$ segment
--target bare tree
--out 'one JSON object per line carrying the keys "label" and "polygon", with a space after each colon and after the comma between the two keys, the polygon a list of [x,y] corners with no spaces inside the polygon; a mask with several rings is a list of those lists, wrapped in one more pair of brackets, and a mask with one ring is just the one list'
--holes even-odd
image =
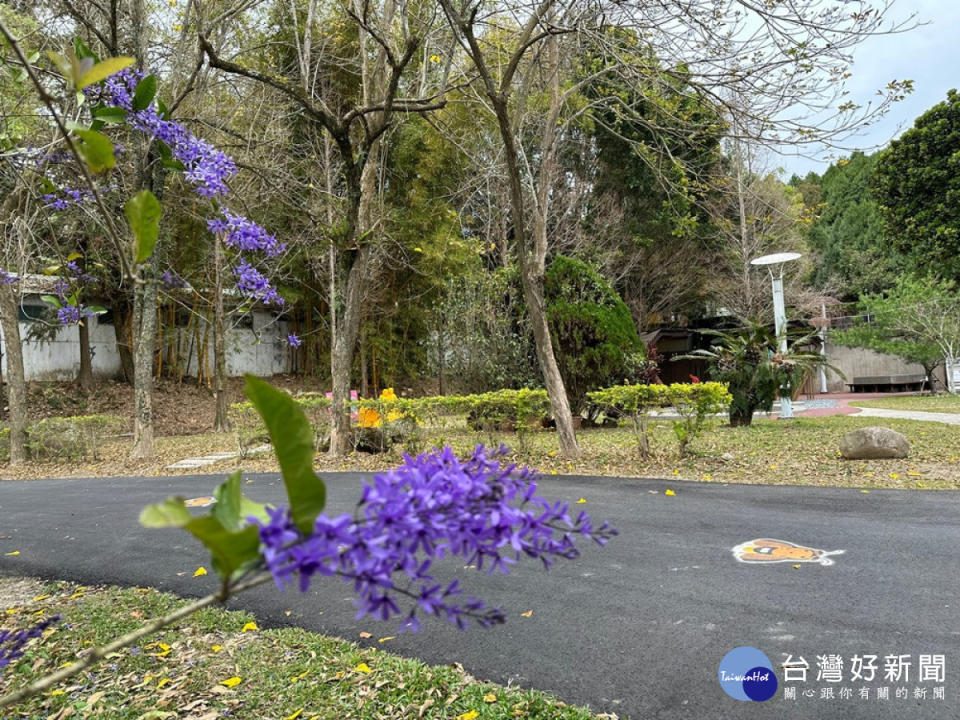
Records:
{"label": "bare tree", "polygon": [[[261,72],[237,61],[226,59],[210,40],[213,25],[207,21],[199,39],[212,68],[254,80],[275,89],[304,112],[310,121],[328,133],[337,152],[344,198],[343,227],[331,248],[331,366],[334,418],[330,447],[331,454],[345,454],[350,448],[349,398],[351,373],[363,312],[365,286],[372,281],[379,245],[373,211],[381,140],[398,113],[425,112],[444,106],[442,87],[430,89],[406,76],[434,21],[429,8],[419,9],[391,0],[376,3],[353,0],[337,8],[356,26],[360,38],[356,56],[353,60],[361,80],[361,95],[355,104],[324,94],[323,78],[318,76],[332,59],[324,56],[314,33],[319,21],[317,0],[309,0],[304,18],[294,4],[292,9],[298,62],[294,81],[278,74]],[[418,92],[417,97],[405,97],[403,93],[412,88]]]}

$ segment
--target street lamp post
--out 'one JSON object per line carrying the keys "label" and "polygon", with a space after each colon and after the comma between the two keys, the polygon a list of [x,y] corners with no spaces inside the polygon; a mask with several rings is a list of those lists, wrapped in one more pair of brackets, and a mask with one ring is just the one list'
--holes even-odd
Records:
{"label": "street lamp post", "polygon": [[[782,356],[787,353],[786,323],[786,315],[783,288],[783,264],[800,258],[802,254],[793,252],[766,255],[752,260],[750,264],[756,266],[766,266],[771,279],[774,309],[775,330],[778,340],[778,349]],[[781,408],[780,419],[794,419],[790,392],[784,393],[781,387]],[[777,272],[772,268],[777,265]]]}

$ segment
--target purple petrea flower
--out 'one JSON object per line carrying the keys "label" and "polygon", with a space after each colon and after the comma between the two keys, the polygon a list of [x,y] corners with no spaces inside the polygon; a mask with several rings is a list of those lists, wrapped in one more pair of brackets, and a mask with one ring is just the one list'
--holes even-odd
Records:
{"label": "purple petrea flower", "polygon": [[273,303],[279,305],[283,305],[285,301],[271,284],[268,278],[242,258],[233,271],[237,279],[237,288],[242,294],[251,299],[261,301],[265,304]]}
{"label": "purple petrea flower", "polygon": [[460,556],[465,563],[503,572],[523,556],[539,559],[548,568],[555,558],[576,558],[575,537],[590,538],[602,545],[617,532],[606,524],[595,529],[585,512],[571,519],[567,503],[551,503],[537,495],[536,473],[528,469],[500,463],[497,458],[505,449],[492,453],[479,445],[470,459],[461,462],[449,447],[412,458],[406,454],[404,464],[365,483],[356,515],[318,516],[311,534],[304,536],[292,522],[287,509],[269,509],[269,522],[250,519],[259,526],[263,557],[279,588],[298,578],[299,589],[306,592],[314,575],[337,576],[352,583],[357,596],[358,618],[368,614],[385,620],[401,613],[398,596],[407,596],[411,605],[402,626],[409,631],[419,629],[418,613],[442,617],[465,629],[469,617],[485,627],[505,620],[503,613],[472,597],[463,602],[458,582],[436,582],[430,572],[433,561],[448,556]]}
{"label": "purple petrea flower", "polygon": [[174,289],[187,287],[188,284],[185,280],[172,270],[166,270],[161,276],[161,280],[165,287],[169,289]]}
{"label": "purple petrea flower", "polygon": [[60,616],[56,615],[41,621],[29,628],[17,631],[9,630],[0,630],[0,668],[4,668],[24,655],[24,648],[31,639],[39,638],[52,625],[60,621]]}
{"label": "purple petrea flower", "polygon": [[229,246],[242,251],[263,251],[269,256],[275,256],[286,250],[286,246],[278,241],[276,237],[270,234],[262,227],[256,223],[244,217],[235,215],[228,210],[223,209],[221,218],[208,220],[207,226],[212,233],[224,233],[224,242]]}
{"label": "purple petrea flower", "polygon": [[0,285],[6,285],[13,284],[19,282],[20,278],[16,275],[5,270],[0,267]]}
{"label": "purple petrea flower", "polygon": [[64,186],[59,188],[52,192],[41,195],[41,200],[48,208],[56,210],[64,210],[74,205],[80,205],[86,202],[93,200],[94,196],[90,190],[84,190],[72,188]]}
{"label": "purple petrea flower", "polygon": [[295,334],[289,334],[287,338],[288,343],[291,348],[297,348],[301,346],[302,342],[299,336]]}
{"label": "purple petrea flower", "polygon": [[204,197],[224,195],[228,191],[227,180],[237,172],[234,160],[207,142],[196,137],[177,122],[163,118],[154,103],[144,110],[133,111],[133,96],[137,85],[143,76],[142,72],[128,69],[112,75],[105,80],[103,89],[92,91],[95,96],[108,104],[127,110],[127,120],[131,126],[156,138],[168,146],[174,158],[183,164],[186,179],[195,186],[195,190]]}

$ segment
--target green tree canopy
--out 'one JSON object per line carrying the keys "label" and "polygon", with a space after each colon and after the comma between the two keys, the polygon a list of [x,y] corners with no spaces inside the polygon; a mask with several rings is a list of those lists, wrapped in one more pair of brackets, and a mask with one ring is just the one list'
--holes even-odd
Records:
{"label": "green tree canopy", "polygon": [[815,215],[807,236],[809,245],[816,253],[811,280],[818,287],[836,287],[837,294],[846,299],[854,299],[862,294],[882,291],[891,285],[902,262],[902,256],[890,243],[880,206],[871,192],[878,156],[854,152],[849,159],[839,161],[828,169],[821,178],[808,176],[806,181],[795,180],[791,182],[803,195],[805,202]]}
{"label": "green tree canopy", "polygon": [[960,279],[960,94],[951,89],[946,99],[920,116],[912,127],[878,157],[874,180],[876,196],[890,227],[890,238],[893,245],[907,256],[912,265],[924,274],[933,272],[948,278]]}

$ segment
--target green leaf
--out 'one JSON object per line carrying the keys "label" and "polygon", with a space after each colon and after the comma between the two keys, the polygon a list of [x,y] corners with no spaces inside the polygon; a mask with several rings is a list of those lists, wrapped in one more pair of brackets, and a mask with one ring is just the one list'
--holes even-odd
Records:
{"label": "green leaf", "polygon": [[162,212],[160,204],[151,191],[145,189],[138,193],[125,204],[124,211],[134,237],[135,256],[135,264],[143,263],[152,255],[159,235],[159,223]]}
{"label": "green leaf", "polygon": [[77,82],[78,88],[83,88],[101,81],[113,74],[122,70],[136,62],[133,57],[120,56],[107,59],[96,64],[82,75]]}
{"label": "green leaf", "polygon": [[40,299],[58,309],[63,307],[60,300],[56,296],[50,295],[42,295]]}
{"label": "green leaf", "polygon": [[141,111],[147,109],[155,96],[157,88],[157,77],[152,74],[145,77],[137,84],[132,101],[132,109],[135,111]]}
{"label": "green leaf", "polygon": [[236,570],[245,564],[259,557],[259,532],[257,527],[252,525],[237,531],[232,531],[224,527],[220,521],[211,515],[205,515],[191,520],[183,526],[210,551],[214,567],[220,576],[226,579]]}
{"label": "green leaf", "polygon": [[[213,514],[194,517],[186,507],[183,497],[171,497],[163,502],[147,506],[141,512],[140,521],[143,526],[153,528],[178,527],[187,530],[210,551],[214,568],[223,578],[227,578],[236,570],[259,557],[259,532],[256,526],[228,528]],[[228,488],[236,477],[235,490],[239,493],[239,473],[217,488],[217,494],[222,495],[221,490],[228,487],[226,495],[234,491]]]}
{"label": "green leaf", "polygon": [[86,309],[90,312],[97,315],[103,314],[107,312],[107,308],[100,306],[87,306]]}
{"label": "green leaf", "polygon": [[139,520],[144,527],[154,528],[173,527],[183,527],[191,521],[192,517],[185,505],[184,498],[178,496],[168,498],[161,503],[157,503],[146,506],[141,512]]}
{"label": "green leaf", "polygon": [[290,395],[251,375],[247,375],[244,392],[247,397],[254,405],[266,424],[282,473],[290,506],[291,516],[294,523],[302,532],[308,533],[312,530],[315,519],[325,506],[325,484],[313,471],[314,447],[313,432],[304,412]]}
{"label": "green leaf", "polygon": [[106,123],[120,124],[125,122],[127,117],[127,110],[117,107],[108,107],[104,106],[93,109],[92,113],[93,117]]}
{"label": "green leaf", "polygon": [[81,38],[75,37],[73,40],[73,44],[74,52],[77,58],[82,59],[91,58],[95,63],[99,62],[99,58],[85,43]]}
{"label": "green leaf", "polygon": [[82,140],[78,145],[78,150],[92,172],[97,173],[112,169],[115,165],[114,146],[106,136],[94,130],[73,129],[74,134]]}

